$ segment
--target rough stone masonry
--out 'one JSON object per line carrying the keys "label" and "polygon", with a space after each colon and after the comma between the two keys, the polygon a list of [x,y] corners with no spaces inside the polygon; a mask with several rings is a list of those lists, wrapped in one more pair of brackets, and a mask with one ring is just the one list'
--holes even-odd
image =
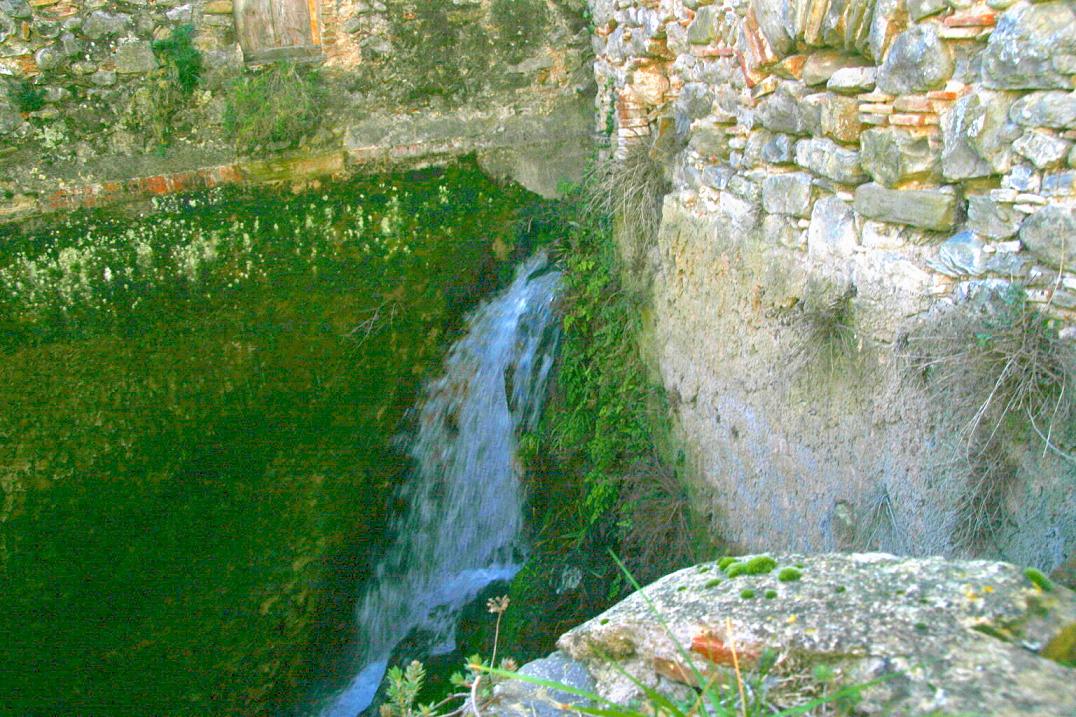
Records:
{"label": "rough stone masonry", "polygon": [[[1062,322],[1062,335],[1076,340],[1076,8],[1070,1],[948,0],[593,0],[599,128],[609,127],[619,153],[641,147],[663,166],[674,188],[665,200],[662,227],[650,257],[653,274],[653,353],[701,485],[712,493],[701,505],[713,512],[714,529],[746,548],[811,550],[864,547],[923,554],[957,552],[953,476],[964,468],[940,419],[948,408],[944,397],[916,394],[897,368],[909,333],[928,332],[931,318],[1017,285],[1040,310]],[[1015,453],[1011,457],[1018,478],[1005,500],[1005,528],[989,551],[1049,569],[1064,561],[1076,543],[1073,456]],[[799,373],[804,299],[818,285],[852,297],[858,367],[809,376]]]}

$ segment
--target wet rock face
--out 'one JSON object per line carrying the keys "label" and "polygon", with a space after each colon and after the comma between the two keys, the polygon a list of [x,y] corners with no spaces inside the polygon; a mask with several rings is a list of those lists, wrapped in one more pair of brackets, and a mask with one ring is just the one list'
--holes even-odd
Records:
{"label": "wet rock face", "polygon": [[[937,558],[915,559],[876,554],[778,555],[774,571],[730,578],[712,562],[671,574],[635,594],[599,616],[563,635],[558,644],[563,653],[587,666],[600,695],[619,702],[638,697],[635,686],[618,671],[623,669],[647,686],[667,687],[691,674],[677,641],[702,671],[718,670],[730,663],[733,646],[742,667],[770,648],[780,655],[796,654],[799,664],[834,666],[846,685],[881,680],[865,690],[856,714],[951,714],[1058,715],[1076,712],[1071,670],[1044,656],[1064,654],[1076,624],[1076,594],[1058,585],[1039,587],[1014,565],[987,561],[950,562]],[[799,579],[782,581],[782,569],[798,564]],[[669,628],[662,627],[654,609]]]}

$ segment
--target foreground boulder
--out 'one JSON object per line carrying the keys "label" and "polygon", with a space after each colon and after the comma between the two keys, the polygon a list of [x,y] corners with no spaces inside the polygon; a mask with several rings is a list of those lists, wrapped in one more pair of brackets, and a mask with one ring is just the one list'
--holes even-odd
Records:
{"label": "foreground boulder", "polygon": [[[1009,564],[983,561],[956,562],[935,558],[901,558],[885,554],[775,556],[775,561],[755,560],[753,575],[747,558],[740,558],[740,568],[726,568],[732,578],[712,563],[685,569],[659,580],[614,607],[561,637],[556,662],[566,676],[565,657],[585,665],[597,694],[623,704],[640,697],[626,672],[645,684],[673,693],[696,681],[685,654],[703,675],[716,675],[733,664],[733,651],[741,671],[748,673],[768,652],[776,657],[770,700],[787,708],[804,702],[804,686],[821,665],[846,685],[876,682],[864,690],[854,713],[905,715],[936,714],[1045,715],[1076,714],[1076,673],[1071,669],[1076,631],[1076,593]],[[782,685],[796,683],[799,696],[781,696]],[[516,706],[529,702],[516,688],[510,702]]]}

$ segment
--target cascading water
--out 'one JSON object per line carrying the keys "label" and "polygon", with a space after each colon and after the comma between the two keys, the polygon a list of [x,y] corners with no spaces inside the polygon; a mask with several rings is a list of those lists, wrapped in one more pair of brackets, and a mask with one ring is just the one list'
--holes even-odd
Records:
{"label": "cascading water", "polygon": [[449,351],[443,376],[426,387],[416,437],[409,448],[415,468],[404,493],[409,508],[390,525],[395,538],[357,605],[358,653],[354,662],[355,675],[347,686],[327,700],[321,710],[322,717],[355,717],[372,703],[395,645],[416,630],[426,636],[430,655],[453,651],[458,613],[493,581],[511,579],[520,567],[521,490],[515,450],[519,431],[533,429],[539,417],[559,335],[553,305],[561,278],[542,253],[521,264],[510,287],[474,312],[467,322],[467,333]]}

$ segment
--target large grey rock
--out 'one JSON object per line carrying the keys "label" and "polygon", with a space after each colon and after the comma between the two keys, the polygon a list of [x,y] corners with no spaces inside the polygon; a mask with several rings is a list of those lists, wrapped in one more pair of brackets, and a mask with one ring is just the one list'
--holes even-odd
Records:
{"label": "large grey rock", "polygon": [[1076,93],[1057,91],[1039,91],[1027,94],[1016,101],[1010,109],[1010,118],[1018,124],[1029,127],[1076,128]]}
{"label": "large grey rock", "polygon": [[859,152],[841,147],[831,140],[812,138],[798,141],[795,146],[796,164],[821,176],[842,184],[855,184],[866,179],[860,165]]}
{"label": "large grey rock", "polygon": [[809,86],[826,83],[838,71],[851,68],[863,68],[867,61],[860,57],[840,53],[833,51],[816,51],[809,54],[802,70],[801,80]]}
{"label": "large grey rock", "polygon": [[877,85],[880,90],[893,94],[907,94],[939,88],[952,76],[955,65],[951,53],[939,37],[933,24],[915,26],[903,32],[895,38],[877,75]]}
{"label": "large grey rock", "polygon": [[98,40],[108,36],[120,34],[127,30],[131,24],[131,17],[122,13],[113,14],[102,11],[94,11],[83,22],[81,28],[82,34],[92,40]]}
{"label": "large grey rock", "polygon": [[790,34],[785,15],[788,4],[788,0],[751,0],[751,7],[754,11],[761,32],[775,52],[780,56],[787,55],[794,47],[794,39]]}
{"label": "large grey rock", "polygon": [[677,131],[682,134],[686,132],[692,121],[706,116],[711,110],[714,100],[714,95],[706,83],[692,82],[684,85],[674,105],[674,115]]}
{"label": "large grey rock", "polygon": [[773,164],[791,164],[794,160],[794,142],[788,135],[777,133],[761,146],[760,157],[763,161]]}
{"label": "large grey rock", "polygon": [[968,197],[968,213],[966,225],[972,231],[982,236],[993,239],[1006,239],[1015,235],[1019,229],[1025,215],[1015,209],[1009,204],[1000,203],[987,195],[976,195]]}
{"label": "large grey rock", "polygon": [[116,72],[120,74],[139,74],[149,72],[157,68],[158,64],[149,42],[140,40],[128,40],[120,43],[116,49],[114,59]]}
{"label": "large grey rock", "polygon": [[805,98],[805,102],[813,105],[817,105],[821,131],[825,135],[841,142],[848,143],[857,143],[862,129],[862,124],[859,118],[859,103],[855,98],[839,95],[829,92],[825,92]]}
{"label": "large grey rock", "polygon": [[854,213],[848,204],[840,198],[831,195],[818,200],[813,208],[807,233],[808,256],[821,261],[832,261],[846,259],[854,252],[859,242]]}
{"label": "large grey rock", "polygon": [[930,267],[937,271],[951,277],[958,278],[966,276],[979,276],[987,271],[987,257],[984,251],[985,244],[972,231],[964,231],[955,235],[940,245],[937,256],[927,262]]}
{"label": "large grey rock", "polygon": [[[565,714],[562,705],[588,705],[589,701],[563,690],[551,689],[516,679],[503,679],[494,688],[492,699],[482,707],[482,717],[561,717]],[[527,663],[517,671],[519,675],[554,683],[585,692],[593,692],[596,684],[584,664],[573,659],[558,650],[547,657]]]}
{"label": "large grey rock", "polygon": [[[711,563],[669,575],[559,638],[559,648],[588,667],[600,696],[622,704],[639,697],[639,689],[622,671],[646,685],[668,690],[676,689],[668,681],[691,682],[690,660],[719,679],[730,666],[734,646],[739,667],[751,666],[767,647],[782,655],[797,655],[792,684],[810,683],[812,666],[830,664],[846,684],[876,683],[865,689],[854,713],[861,715],[973,714],[1048,717],[1076,713],[1076,699],[1071,670],[1042,656],[1070,634],[1076,617],[1076,595],[1059,585],[1044,593],[1011,564],[983,561],[949,562],[939,558],[904,558],[881,554],[775,555],[779,567],[802,564],[798,581],[780,582],[778,572],[728,579]],[[773,688],[768,696],[782,707],[792,707],[806,700]],[[762,597],[773,590],[773,600]]]}
{"label": "large grey rock", "polygon": [[836,71],[832,74],[827,82],[827,89],[840,93],[853,94],[870,91],[876,86],[877,67],[848,67]]}
{"label": "large grey rock", "polygon": [[979,89],[959,99],[941,119],[943,137],[942,160],[942,173],[948,179],[953,180],[987,176],[1005,173],[1011,165],[1012,157],[1011,144],[1021,133],[1021,129],[1009,120],[1009,109],[1013,98],[1008,94]]}
{"label": "large grey rock", "polygon": [[811,120],[801,107],[800,102],[803,96],[802,86],[788,82],[780,85],[775,92],[767,97],[760,103],[759,112],[759,118],[763,126],[771,131],[797,135],[811,134],[813,128]]}
{"label": "large grey rock", "polygon": [[790,215],[805,218],[811,215],[812,183],[811,175],[801,172],[771,175],[765,178],[762,185],[762,197],[763,207],[768,213]]}
{"label": "large grey rock", "polygon": [[929,140],[924,136],[897,128],[880,128],[866,131],[861,136],[861,161],[863,169],[877,182],[887,187],[892,187],[899,183],[910,179],[928,177],[936,173],[938,168],[938,157],[936,152],[932,150]]}
{"label": "large grey rock", "polygon": [[1019,235],[1023,244],[1042,261],[1052,266],[1071,270],[1076,263],[1076,207],[1069,206],[1047,205],[1038,210],[1024,221]]}
{"label": "large grey rock", "polygon": [[905,9],[905,0],[875,0],[869,31],[865,42],[857,45],[857,49],[876,62],[881,63],[894,38],[906,27],[907,21]]}
{"label": "large grey rock", "polygon": [[1043,177],[1041,191],[1043,195],[1047,197],[1056,196],[1072,196],[1076,195],[1076,171],[1069,170],[1049,173]]}
{"label": "large grey rock", "polygon": [[987,88],[1008,89],[1067,89],[1071,87],[1069,76],[1076,71],[1076,7],[1067,0],[1032,4],[1020,3],[1007,10],[1000,18],[982,54],[981,67],[983,83]]}
{"label": "large grey rock", "polygon": [[1013,143],[1013,148],[1016,152],[1030,160],[1040,170],[1060,164],[1066,158],[1071,144],[1060,138],[1042,131],[1034,130],[1029,130]]}
{"label": "large grey rock", "polygon": [[721,16],[721,10],[719,6],[710,5],[697,9],[695,17],[687,29],[687,39],[689,43],[699,45],[708,44],[717,38],[717,32],[718,22]]}
{"label": "large grey rock", "polygon": [[923,18],[936,14],[949,7],[947,0],[907,0],[907,8],[909,16],[914,20],[918,21]]}
{"label": "large grey rock", "polygon": [[951,192],[940,190],[900,190],[888,189],[876,183],[870,183],[857,186],[855,193],[854,208],[860,214],[871,219],[913,226],[936,231],[946,231],[954,228],[957,217],[957,196]]}

